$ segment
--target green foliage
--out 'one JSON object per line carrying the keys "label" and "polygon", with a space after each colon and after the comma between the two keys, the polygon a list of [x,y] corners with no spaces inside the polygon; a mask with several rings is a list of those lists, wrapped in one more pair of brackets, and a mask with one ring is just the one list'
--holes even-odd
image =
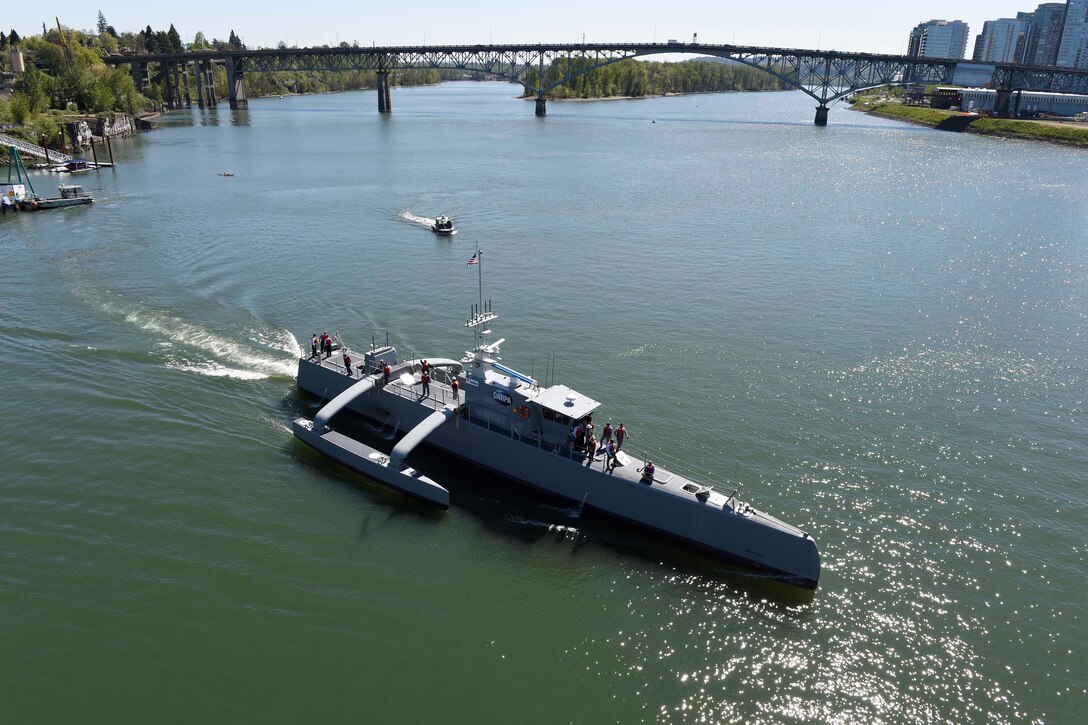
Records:
{"label": "green foliage", "polygon": [[[247,93],[252,97],[293,93],[308,93],[337,92],[373,88],[377,86],[376,73],[372,71],[340,72],[323,71],[310,71],[294,73],[247,73],[246,78]],[[390,75],[390,84],[404,86],[413,86],[439,83],[443,78],[443,73],[435,69],[413,69],[398,71]],[[457,72],[453,77],[459,77],[461,72]]]}
{"label": "green foliage", "polygon": [[29,64],[24,73],[20,76],[15,85],[16,90],[22,93],[28,102],[30,113],[36,113],[50,107],[55,84],[54,78],[36,68],[33,64]]}
{"label": "green foliage", "polygon": [[119,52],[121,40],[108,31],[95,35],[63,28],[48,30],[41,36],[28,38],[21,44],[27,58],[26,71],[16,82],[16,97],[7,105],[6,114],[16,124],[27,127],[24,133],[32,138],[43,133],[52,138],[58,120],[44,115],[51,109],[61,109],[69,113],[109,114],[116,112],[137,113],[151,105],[150,101],[138,93],[127,69],[108,67],[101,59],[105,55]]}
{"label": "green foliage", "polygon": [[60,135],[61,128],[53,116],[46,114],[41,114],[34,123],[32,129],[32,137],[40,143],[43,139],[52,147]]}
{"label": "green foliage", "polygon": [[18,125],[24,125],[29,120],[31,113],[31,106],[27,96],[24,92],[17,91],[12,96],[9,103],[9,112],[12,118],[12,122]]}
{"label": "green foliage", "polygon": [[[744,65],[698,61],[683,63],[644,62],[629,59],[592,70],[595,60],[583,58],[558,59],[544,70],[543,84],[546,88],[570,73],[583,73],[548,92],[549,98],[596,98],[618,96],[637,97],[675,93],[715,92],[733,90],[780,90],[792,87],[779,79],[765,72]],[[538,86],[539,72],[533,69],[527,76],[527,85]]]}

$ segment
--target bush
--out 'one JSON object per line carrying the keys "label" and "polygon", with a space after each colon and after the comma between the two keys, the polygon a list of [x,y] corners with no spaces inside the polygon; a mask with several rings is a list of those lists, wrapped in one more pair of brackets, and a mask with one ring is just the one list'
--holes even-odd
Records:
{"label": "bush", "polygon": [[31,106],[30,101],[26,94],[20,91],[18,91],[13,94],[9,103],[9,110],[12,118],[12,122],[18,125],[24,125],[29,119],[31,115]]}

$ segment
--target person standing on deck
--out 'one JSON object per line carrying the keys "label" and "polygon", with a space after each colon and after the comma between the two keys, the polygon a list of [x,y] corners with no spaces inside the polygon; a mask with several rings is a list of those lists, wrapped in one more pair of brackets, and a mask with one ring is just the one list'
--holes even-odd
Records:
{"label": "person standing on deck", "polygon": [[450,386],[451,388],[455,407],[459,406],[460,402],[459,395],[459,388],[460,386],[458,378],[454,378],[451,382]]}
{"label": "person standing on deck", "polygon": [[615,431],[616,441],[617,441],[616,448],[617,452],[621,448],[623,443],[627,436],[627,432],[622,422]]}
{"label": "person standing on deck", "polygon": [[391,368],[388,362],[384,362],[382,370],[383,374],[383,386],[388,384],[391,373]]}
{"label": "person standing on deck", "polygon": [[587,456],[587,465],[592,465],[596,454],[596,440],[592,436],[588,437],[586,442],[587,446],[586,450]]}
{"label": "person standing on deck", "polygon": [[430,387],[430,377],[428,372],[424,371],[421,376],[422,389],[422,393],[424,397],[429,397]]}
{"label": "person standing on deck", "polygon": [[318,338],[315,332],[311,338],[311,354],[310,358],[311,360],[319,357],[318,350]]}
{"label": "person standing on deck", "polygon": [[421,368],[422,373],[429,373],[430,365],[426,359],[422,359]]}
{"label": "person standing on deck", "polygon": [[351,368],[351,360],[349,356],[345,353],[343,356],[343,363],[345,367],[345,371],[346,375],[350,376],[352,375]]}
{"label": "person standing on deck", "polygon": [[613,430],[611,422],[607,421],[603,429],[601,437],[600,442],[602,446],[608,441],[612,441],[613,437]]}
{"label": "person standing on deck", "polygon": [[611,440],[606,446],[605,467],[609,473],[612,473],[618,463],[617,458],[618,447]]}

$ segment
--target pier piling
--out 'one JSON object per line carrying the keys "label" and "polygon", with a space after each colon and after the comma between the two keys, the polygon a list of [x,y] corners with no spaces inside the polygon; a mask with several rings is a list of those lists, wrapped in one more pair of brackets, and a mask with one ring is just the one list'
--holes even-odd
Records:
{"label": "pier piling", "polygon": [[818,126],[826,126],[828,118],[828,106],[822,104],[816,108],[816,113],[814,123]]}
{"label": "pier piling", "polygon": [[543,96],[539,96],[536,98],[535,109],[535,116],[542,117],[546,116],[546,98]]}

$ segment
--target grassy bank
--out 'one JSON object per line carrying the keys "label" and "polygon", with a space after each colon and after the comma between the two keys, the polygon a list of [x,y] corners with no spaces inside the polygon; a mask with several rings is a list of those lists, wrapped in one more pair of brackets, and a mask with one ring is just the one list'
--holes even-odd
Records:
{"label": "grassy bank", "polygon": [[1011,138],[1042,141],[1088,147],[1088,126],[1079,124],[1059,125],[1035,121],[991,118],[923,107],[884,103],[869,105],[859,104],[857,108],[878,116],[915,123],[943,130],[974,133]]}

